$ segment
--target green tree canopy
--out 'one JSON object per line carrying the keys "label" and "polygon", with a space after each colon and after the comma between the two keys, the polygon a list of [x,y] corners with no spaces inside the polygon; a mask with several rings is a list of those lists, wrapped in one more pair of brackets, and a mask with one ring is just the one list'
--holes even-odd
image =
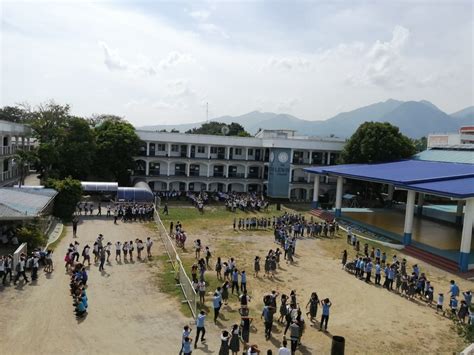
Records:
{"label": "green tree canopy", "polygon": [[247,137],[251,135],[247,132],[246,132],[243,126],[238,123],[233,122],[228,125],[224,123],[220,122],[211,121],[211,122],[204,123],[198,128],[194,128],[187,131],[185,133],[196,134],[223,135],[226,132],[222,130],[226,127],[227,133],[224,135],[233,136],[240,136]]}
{"label": "green tree canopy", "polygon": [[427,137],[422,137],[418,139],[413,139],[413,143],[415,147],[416,152],[420,152],[426,150],[427,148]]}
{"label": "green tree canopy", "polygon": [[70,220],[72,216],[76,209],[76,207],[82,196],[82,187],[80,181],[72,178],[68,177],[62,180],[56,179],[48,179],[45,184],[46,187],[52,188],[59,192],[55,199],[54,203],[53,214],[57,217],[61,218],[65,220]]}
{"label": "green tree canopy", "polygon": [[9,122],[18,123],[23,123],[21,124],[28,123],[31,119],[31,112],[19,106],[5,106],[1,108],[0,109],[0,120],[9,121]]}
{"label": "green tree canopy", "polygon": [[129,184],[129,179],[130,171],[134,166],[134,161],[133,157],[137,155],[139,150],[140,140],[136,133],[134,128],[130,123],[120,120],[106,120],[94,128],[96,139],[96,151],[95,168],[98,175],[105,179],[112,178],[120,184]]}
{"label": "green tree canopy", "polygon": [[415,148],[412,141],[401,133],[398,127],[392,125],[386,122],[364,122],[356,131],[347,142],[341,155],[341,159],[343,163],[373,163],[394,161],[411,157],[415,152]]}

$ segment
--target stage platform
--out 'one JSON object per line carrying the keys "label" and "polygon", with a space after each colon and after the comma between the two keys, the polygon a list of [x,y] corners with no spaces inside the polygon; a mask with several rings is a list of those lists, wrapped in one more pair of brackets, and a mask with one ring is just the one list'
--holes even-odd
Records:
{"label": "stage platform", "polygon": [[[461,230],[453,224],[415,216],[413,222],[412,245],[418,248],[437,255],[444,257],[458,263],[461,238]],[[376,234],[381,235],[384,239],[387,238],[399,243],[403,240],[404,217],[404,212],[396,209],[377,209],[355,208],[343,208],[341,218],[349,222],[360,226]],[[469,264],[474,264],[474,253],[471,253]],[[471,245],[471,251],[474,251],[474,245]]]}

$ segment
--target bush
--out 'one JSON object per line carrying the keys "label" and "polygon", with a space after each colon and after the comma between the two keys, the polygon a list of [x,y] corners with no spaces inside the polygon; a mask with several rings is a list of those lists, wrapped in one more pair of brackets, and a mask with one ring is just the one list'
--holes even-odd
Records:
{"label": "bush", "polygon": [[35,248],[44,246],[46,243],[46,237],[40,230],[37,226],[33,225],[26,225],[28,226],[23,226],[17,229],[17,236],[20,243],[24,243],[24,242],[28,243],[28,247],[30,250]]}
{"label": "bush", "polygon": [[68,177],[62,180],[50,179],[46,181],[46,186],[54,189],[59,192],[55,199],[53,211],[53,215],[60,218],[65,221],[70,221],[78,203],[81,199],[82,195],[82,187],[80,181],[75,179]]}

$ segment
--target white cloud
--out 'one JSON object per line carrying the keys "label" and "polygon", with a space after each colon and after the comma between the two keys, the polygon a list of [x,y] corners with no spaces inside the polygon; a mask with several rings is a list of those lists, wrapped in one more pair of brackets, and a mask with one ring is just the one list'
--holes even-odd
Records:
{"label": "white cloud", "polygon": [[217,35],[226,39],[229,39],[230,37],[222,28],[212,23],[200,23],[198,26],[199,29],[204,32],[211,35]]}
{"label": "white cloud", "polygon": [[163,59],[159,62],[158,67],[161,69],[167,69],[169,68],[177,65],[190,63],[194,62],[194,58],[188,54],[184,54],[179,52],[173,51],[172,51]]}
{"label": "white cloud", "polygon": [[117,70],[127,70],[129,66],[128,65],[123,59],[121,59],[117,51],[113,50],[110,49],[105,42],[99,42],[99,43],[103,50],[104,54],[104,63],[108,69],[112,71]]}
{"label": "white cloud", "polygon": [[296,70],[305,70],[310,68],[312,64],[311,60],[303,57],[283,57],[277,58],[273,57],[268,60],[267,66],[282,70],[289,70],[287,71]]}
{"label": "white cloud", "polygon": [[211,11],[203,10],[196,10],[198,11],[193,11],[189,12],[189,15],[193,18],[199,21],[206,21],[209,17],[211,13],[209,12]]}

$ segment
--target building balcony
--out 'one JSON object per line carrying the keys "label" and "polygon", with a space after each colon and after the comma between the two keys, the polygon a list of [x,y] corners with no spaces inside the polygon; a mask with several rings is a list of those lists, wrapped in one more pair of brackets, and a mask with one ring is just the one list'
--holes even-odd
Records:
{"label": "building balcony", "polygon": [[233,172],[229,172],[228,177],[231,178],[245,178],[245,173],[239,173]]}
{"label": "building balcony", "polygon": [[8,182],[12,182],[16,180],[21,176],[19,176],[19,172],[17,169],[14,169],[10,170],[0,173],[0,184],[6,183]]}
{"label": "building balcony", "polygon": [[208,158],[208,156],[204,157],[197,157],[179,156],[181,155],[175,156],[173,155],[169,156],[166,154],[151,154],[151,153],[147,155],[146,152],[141,152],[134,158],[136,159],[144,157],[151,158],[164,159],[191,160],[210,161],[208,160],[217,161],[222,161],[241,162],[264,163],[269,161],[260,159],[258,160],[250,156],[249,159],[241,158],[233,158],[225,159],[225,156],[220,155],[216,157],[216,156]]}
{"label": "building balcony", "polygon": [[9,145],[11,146],[0,146],[0,156],[7,156],[17,154],[15,153],[22,150],[24,151],[28,151],[32,149],[32,146],[24,145],[26,146]]}

